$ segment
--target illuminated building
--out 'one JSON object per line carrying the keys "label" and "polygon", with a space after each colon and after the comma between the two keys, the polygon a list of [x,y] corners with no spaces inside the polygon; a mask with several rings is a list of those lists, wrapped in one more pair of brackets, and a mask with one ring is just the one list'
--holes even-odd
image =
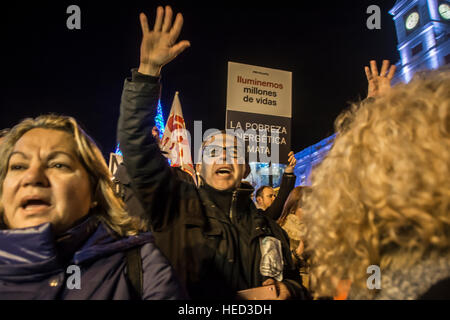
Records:
{"label": "illuminated building", "polygon": [[335,137],[335,133],[331,136],[326,138],[315,144],[310,146],[295,154],[297,160],[297,164],[294,170],[294,174],[296,175],[296,186],[307,186],[311,185],[310,174],[315,165],[319,164],[328,153],[332,146]]}
{"label": "illuminated building", "polygon": [[[396,65],[397,69],[396,75],[392,82],[409,82],[415,72],[434,69],[450,64],[450,1],[446,0],[397,0],[394,6],[389,12],[393,17],[396,29],[398,42],[398,48],[401,59]],[[296,153],[297,165],[294,171],[297,177],[296,185],[310,185],[310,173],[314,166],[321,162],[328,152],[332,145],[335,136],[334,135],[324,139],[318,143]]]}
{"label": "illuminated building", "polygon": [[400,82],[409,82],[415,72],[419,71],[435,69],[450,63],[450,1],[446,0],[397,0],[394,6],[389,12],[392,16],[395,24],[398,42],[398,48],[400,55],[400,61],[396,64],[397,70],[393,83]]}

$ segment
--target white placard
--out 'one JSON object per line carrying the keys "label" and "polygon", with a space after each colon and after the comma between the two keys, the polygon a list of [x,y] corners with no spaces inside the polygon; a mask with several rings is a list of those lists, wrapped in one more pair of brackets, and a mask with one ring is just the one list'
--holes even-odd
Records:
{"label": "white placard", "polygon": [[292,110],[292,72],[274,69],[232,62],[228,62],[227,104],[227,110],[255,113],[291,118]]}

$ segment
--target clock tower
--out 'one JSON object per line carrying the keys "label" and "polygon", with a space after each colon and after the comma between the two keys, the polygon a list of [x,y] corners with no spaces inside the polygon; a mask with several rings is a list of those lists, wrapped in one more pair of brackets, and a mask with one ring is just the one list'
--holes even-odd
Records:
{"label": "clock tower", "polygon": [[435,69],[439,67],[450,63],[450,0],[396,0],[394,7],[388,12],[392,15],[395,24],[398,42],[398,48],[401,60],[396,64],[397,68],[396,76],[392,83],[401,81],[405,82],[409,82],[415,72],[423,70]]}

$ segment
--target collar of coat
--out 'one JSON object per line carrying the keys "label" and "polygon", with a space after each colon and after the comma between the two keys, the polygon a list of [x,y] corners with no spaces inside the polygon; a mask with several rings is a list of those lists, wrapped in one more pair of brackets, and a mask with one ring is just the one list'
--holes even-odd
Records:
{"label": "collar of coat", "polygon": [[58,272],[70,264],[79,265],[94,260],[153,241],[152,233],[143,233],[133,237],[120,238],[94,216],[90,216],[57,238],[48,222],[31,228],[0,230],[0,279],[23,281],[36,280]]}
{"label": "collar of coat", "polygon": [[[252,222],[249,231],[252,239],[263,236],[272,236],[274,235],[270,227],[270,223],[268,223],[268,218],[264,216],[264,214],[259,213],[251,198],[254,188],[248,183],[241,183],[240,187],[230,191],[230,196],[235,195],[235,199],[232,199],[231,203],[231,207],[235,206],[234,211],[235,217],[231,218],[229,212],[225,213],[223,212],[219,213],[220,210],[210,198],[211,194],[202,187],[199,188],[199,192],[202,203],[206,210],[205,209],[206,218],[214,218],[225,224],[232,224],[235,218],[241,219],[239,215],[246,214],[251,215]],[[205,219],[195,219],[190,221],[191,223],[202,227],[205,223]],[[211,235],[218,235],[223,231],[212,229],[205,233]]]}

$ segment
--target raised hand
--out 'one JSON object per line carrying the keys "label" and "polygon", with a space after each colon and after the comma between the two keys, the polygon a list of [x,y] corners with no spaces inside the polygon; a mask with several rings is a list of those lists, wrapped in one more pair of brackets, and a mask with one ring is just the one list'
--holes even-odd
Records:
{"label": "raised hand", "polygon": [[143,74],[154,76],[159,76],[161,68],[190,46],[190,42],[185,40],[176,43],[178,37],[181,31],[183,23],[183,17],[181,13],[178,13],[172,26],[172,22],[173,13],[170,6],[160,7],[157,8],[156,17],[153,30],[149,29],[147,17],[144,13],[140,13],[140,22],[143,34],[140,52],[140,65],[138,71]]}
{"label": "raised hand", "polygon": [[292,150],[288,155],[288,164],[285,170],[285,173],[293,173],[296,163],[296,159]]}
{"label": "raised hand", "polygon": [[365,65],[365,71],[368,82],[368,98],[371,97],[375,98],[380,96],[388,92],[391,88],[391,81],[395,74],[396,66],[392,64],[389,69],[390,60],[383,60],[381,71],[378,75],[378,72],[376,62],[375,60],[370,60],[370,69]]}

